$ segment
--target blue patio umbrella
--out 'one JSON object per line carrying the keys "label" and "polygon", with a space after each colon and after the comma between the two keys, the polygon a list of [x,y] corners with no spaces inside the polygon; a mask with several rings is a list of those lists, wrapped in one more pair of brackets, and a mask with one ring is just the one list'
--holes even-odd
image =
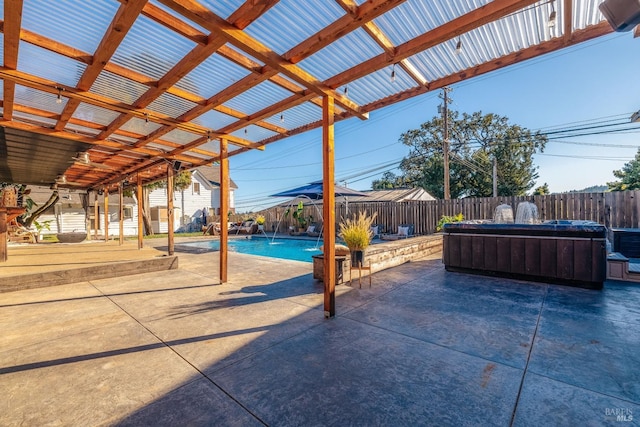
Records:
{"label": "blue patio umbrella", "polygon": [[[317,181],[306,185],[271,195],[271,197],[307,197],[313,200],[319,200],[323,198],[323,181]],[[345,205],[346,213],[349,214],[348,201],[348,196],[368,196],[368,194],[342,186],[336,185],[334,187],[334,196],[343,196],[345,199]]]}
{"label": "blue patio umbrella", "polygon": [[[307,197],[314,200],[318,200],[323,198],[323,181],[317,181],[306,185],[271,195],[271,197],[296,197],[298,196]],[[356,190],[350,189],[346,187],[335,185],[334,190],[335,196],[367,196],[367,194]]]}

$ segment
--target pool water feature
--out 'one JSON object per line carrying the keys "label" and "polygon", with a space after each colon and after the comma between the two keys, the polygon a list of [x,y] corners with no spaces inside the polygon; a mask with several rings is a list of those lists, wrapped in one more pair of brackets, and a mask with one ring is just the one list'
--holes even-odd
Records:
{"label": "pool water feature", "polygon": [[[312,256],[322,253],[319,248],[322,243],[315,240],[291,239],[280,239],[275,241],[271,241],[267,238],[255,237],[250,238],[228,239],[228,251],[234,252],[285,259],[307,262],[312,263]],[[220,240],[207,241],[187,243],[185,245],[216,250],[220,249]]]}

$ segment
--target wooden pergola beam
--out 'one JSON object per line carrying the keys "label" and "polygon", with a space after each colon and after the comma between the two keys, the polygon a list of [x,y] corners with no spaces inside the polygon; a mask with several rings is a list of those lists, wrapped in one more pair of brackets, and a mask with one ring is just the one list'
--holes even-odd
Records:
{"label": "wooden pergola beam", "polygon": [[[208,39],[206,35],[195,28],[184,22],[179,20],[153,5],[149,4],[143,10],[144,15],[164,26],[198,44],[205,44]],[[217,54],[226,59],[248,70],[253,73],[261,73],[266,70],[264,66],[256,62],[225,44],[218,50]],[[270,81],[279,86],[294,93],[300,92],[305,90],[305,88],[297,85],[289,80],[276,74],[269,78]],[[270,7],[278,1],[260,0],[256,6],[254,1],[247,1],[237,10],[239,11],[245,7],[253,8],[260,7],[266,8],[265,3]],[[204,102],[202,99],[198,100],[196,95],[186,93],[180,94],[172,92],[175,95],[199,104]],[[241,16],[235,16],[236,27],[243,29]],[[320,98],[310,100],[320,108],[322,107]],[[235,13],[229,18],[233,22],[234,17]],[[255,123],[258,125],[264,127],[264,123]],[[170,91],[175,91],[177,88],[171,88]],[[267,10],[263,8],[261,14]]]}
{"label": "wooden pergola beam", "polygon": [[598,37],[602,36],[611,32],[611,28],[606,21],[599,24],[582,30],[578,30],[574,32],[572,37],[568,42],[561,38],[555,38],[535,46],[512,53],[496,59],[430,82],[429,87],[419,87],[378,100],[363,107],[370,111],[386,106],[418,95],[463,81],[495,70],[540,56],[550,52],[554,51]]}
{"label": "wooden pergola beam", "polygon": [[[22,122],[3,120],[0,120],[0,126],[27,131],[40,134],[57,137],[73,141],[81,142],[99,147],[106,147],[126,151],[128,146],[118,142],[110,140],[96,140],[95,138],[84,135],[64,131],[56,131],[55,129],[47,128]],[[187,155],[171,155],[153,148],[143,147],[129,150],[144,154],[151,157],[171,159],[176,159],[188,163],[200,162],[202,159]]]}
{"label": "wooden pergola beam", "polygon": [[[155,85],[150,87],[134,104],[135,108],[141,109],[145,108],[194,69],[226,43],[226,40],[219,34],[213,33],[208,36],[207,43],[203,45],[198,45],[193,49],[167,72]],[[247,2],[237,10],[230,18],[232,23],[247,26],[273,5],[273,0],[267,1],[261,0],[261,7],[253,7],[253,2]],[[104,139],[131,119],[134,115],[126,112],[114,120],[98,137]],[[205,106],[197,106],[177,119],[181,121],[188,122],[225,101],[221,101],[219,104],[207,102]],[[154,141],[150,138],[144,138],[136,143],[135,147],[140,147]],[[249,86],[238,85],[243,89],[238,92],[230,94],[228,100],[246,90]],[[167,133],[177,127],[168,125],[162,132]],[[204,143],[210,138],[206,137]],[[207,134],[211,133],[207,130]]]}
{"label": "wooden pergola beam", "polygon": [[246,0],[243,4],[230,15],[229,20],[237,29],[243,30],[258,18],[268,11],[272,7],[280,1],[278,0]]}
{"label": "wooden pergola beam", "polygon": [[456,37],[514,12],[537,1],[538,0],[495,0],[486,4],[425,33],[396,47],[393,55],[383,53],[332,77],[324,82],[326,86],[333,87],[338,87],[386,67]]}
{"label": "wooden pergola beam", "polygon": [[[60,43],[22,28],[21,35],[21,40],[44,49],[88,65],[92,63],[92,55],[69,46]],[[152,87],[157,84],[156,80],[137,72],[110,62],[104,65],[104,70],[119,76],[147,86]],[[207,99],[173,86],[166,89],[166,92],[196,104],[203,105],[207,104]],[[302,92],[303,88],[294,84],[291,81],[278,76],[274,76],[269,79],[284,88],[293,92]],[[213,107],[213,109],[224,114],[237,118],[244,118],[246,114],[232,109],[226,106],[219,105]],[[257,122],[256,125],[275,132],[283,132],[283,129],[266,122]],[[226,46],[222,46],[218,52],[221,56],[225,56],[224,51],[228,54],[231,50],[236,55],[240,55]],[[4,21],[0,21],[0,32],[4,27]],[[252,63],[259,68],[263,68],[258,63]],[[246,61],[250,61],[246,56]]]}
{"label": "wooden pergola beam", "polygon": [[[98,46],[91,62],[83,73],[76,86],[77,90],[87,91],[89,90],[124,39],[128,32],[135,22],[147,1],[148,0],[131,0],[121,5]],[[80,101],[76,99],[70,99],[67,103],[58,121],[55,126],[55,130],[63,130],[69,120],[80,104]]]}
{"label": "wooden pergola beam", "polygon": [[332,89],[307,72],[276,53],[260,42],[234,26],[198,3],[194,0],[159,0],[162,3],[214,33],[222,35],[227,41],[241,50],[270,66],[312,91],[321,96],[325,95],[334,97],[337,102],[354,116],[364,119],[368,118],[367,114],[361,113],[359,106],[352,101]]}
{"label": "wooden pergola beam", "polygon": [[[23,0],[17,0],[4,3],[4,11],[5,21],[3,42],[4,62],[4,66],[13,70],[17,69],[18,55],[23,4]],[[13,116],[13,108],[15,96],[15,82],[3,80],[3,116],[5,120],[11,120]]]}
{"label": "wooden pergola beam", "polygon": [[[52,112],[18,104],[14,104],[14,111],[19,112],[23,112],[31,115],[49,119],[58,119],[59,115],[53,112]],[[90,129],[102,130],[106,127],[100,124],[76,118],[70,118],[69,123],[89,128]],[[118,130],[113,134],[136,139],[144,138],[144,135],[130,131]],[[165,146],[172,149],[181,146],[180,144],[162,139],[157,139],[153,141],[155,144]],[[219,153],[214,152],[198,148],[193,148],[191,151],[195,154],[199,154],[212,157],[217,157]],[[113,156],[124,153],[132,153],[131,149],[118,152],[110,152],[110,156]],[[3,106],[3,102],[0,100],[0,106]],[[114,160],[112,157],[110,160]],[[126,147],[129,148],[128,144]]]}
{"label": "wooden pergola beam", "polygon": [[[133,105],[137,109],[143,109],[147,107],[164,93],[167,89],[171,87],[196,67],[204,60],[216,51],[225,41],[221,38],[212,38],[209,44],[202,46],[197,46],[184,57],[153,86],[137,99]],[[106,138],[135,116],[133,113],[124,113],[113,121],[98,137],[102,139]],[[145,141],[144,143],[138,142],[137,146],[144,145],[150,141]],[[174,125],[172,129],[178,126]]]}
{"label": "wooden pergola beam", "polygon": [[194,42],[195,43],[203,45],[207,43],[208,39],[207,35],[190,25],[178,19],[164,10],[148,2],[143,9],[142,14],[161,25]]}
{"label": "wooden pergola beam", "polygon": [[[431,81],[428,86],[418,86],[365,105],[361,108],[370,112],[401,101],[474,77],[530,59],[543,55],[547,53],[581,43],[611,33],[612,29],[605,21],[591,27],[573,32],[569,41],[562,38],[555,38],[537,45],[518,51],[459,72],[454,75]],[[322,121],[316,121],[288,131],[287,138],[322,126]],[[280,135],[260,140],[260,144],[266,145],[282,139]],[[337,116],[336,120],[348,118],[347,114]]]}
{"label": "wooden pergola beam", "polygon": [[[275,111],[282,111],[303,103],[317,96],[313,93],[309,94],[295,94],[285,99],[249,116],[244,120],[230,124],[221,129],[221,132],[226,133],[230,133],[248,125],[264,119],[273,115]],[[283,135],[287,135],[286,131]]]}
{"label": "wooden pergola beam", "polygon": [[[388,55],[393,56],[395,51],[395,47],[391,41],[375,23],[370,21],[364,24],[363,29]],[[404,58],[399,62],[399,66],[415,81],[421,85],[427,85],[427,80],[408,59]],[[357,14],[358,6],[353,0],[336,0],[341,7],[348,13],[353,15]]]}
{"label": "wooden pergola beam", "polygon": [[382,15],[400,4],[404,3],[407,0],[369,0],[351,11],[322,29],[315,34],[293,48],[282,56],[286,60],[295,64],[319,51],[338,39],[361,27],[365,24]]}
{"label": "wooden pergola beam", "polygon": [[573,28],[572,22],[573,16],[573,0],[564,0],[564,9],[563,32],[563,38],[567,41],[571,40]]}
{"label": "wooden pergola beam", "polygon": [[[142,109],[136,109],[132,106],[104,96],[84,91],[79,91],[73,87],[63,86],[63,93],[65,97],[77,99],[86,103],[110,110],[125,113],[130,112],[140,119],[148,119],[157,123],[168,125],[175,125],[175,127],[184,131],[200,135],[207,135],[208,129],[199,125],[175,119],[167,115],[155,112],[153,116],[147,116],[148,112]],[[13,81],[22,85],[53,94],[58,94],[56,87],[61,87],[54,82],[16,70],[10,70],[5,67],[0,67],[0,78]],[[227,138],[236,145],[245,146],[252,148],[258,147],[258,144],[234,136],[228,135]],[[108,145],[106,139],[98,138],[99,139],[105,141],[104,145]],[[220,133],[213,133],[213,137],[217,137]],[[131,146],[126,145],[121,145],[126,148]]]}
{"label": "wooden pergola beam", "polygon": [[249,89],[256,86],[270,77],[276,74],[276,70],[266,70],[261,74],[249,74],[234,84],[229,86],[217,94],[208,99],[205,106],[197,106],[192,110],[184,114],[184,119],[187,120],[193,119],[204,112],[209,110],[215,106],[220,105],[237,96],[243,93]]}

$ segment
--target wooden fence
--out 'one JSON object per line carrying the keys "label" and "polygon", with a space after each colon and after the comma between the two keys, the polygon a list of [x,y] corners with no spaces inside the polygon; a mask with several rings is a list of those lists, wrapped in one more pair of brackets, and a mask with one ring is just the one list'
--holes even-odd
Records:
{"label": "wooden fence", "polygon": [[[537,206],[540,220],[562,219],[573,220],[591,220],[612,228],[640,228],[640,190],[629,191],[596,193],[566,193],[541,196],[503,197],[489,198],[470,198],[447,200],[397,202],[382,202],[350,203],[348,207],[350,215],[364,210],[369,214],[377,213],[375,222],[384,225],[387,232],[397,232],[397,227],[401,224],[413,224],[416,234],[431,234],[435,232],[436,225],[443,215],[452,216],[462,212],[465,220],[482,220],[493,219],[496,207],[501,204],[507,204],[512,207],[515,215],[518,203],[528,201],[532,202]],[[284,217],[286,208],[278,207],[262,212],[266,219],[266,230],[284,232],[295,223],[291,217]],[[314,205],[305,203],[305,216],[313,216],[315,222],[321,222],[322,201]],[[336,219],[338,224],[343,218],[347,217],[346,206],[339,203],[336,208]]]}

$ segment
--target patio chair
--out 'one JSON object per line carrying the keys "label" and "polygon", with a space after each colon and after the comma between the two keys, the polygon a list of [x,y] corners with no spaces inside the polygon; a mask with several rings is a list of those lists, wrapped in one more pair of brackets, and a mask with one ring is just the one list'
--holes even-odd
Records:
{"label": "patio chair", "polygon": [[8,240],[12,242],[21,243],[37,243],[37,234],[30,230],[29,230],[22,226],[15,223],[7,225]]}
{"label": "patio chair", "polygon": [[251,220],[243,221],[240,225],[236,225],[229,229],[229,233],[242,234],[254,234],[258,232],[258,225],[255,221]]}
{"label": "patio chair", "polygon": [[307,236],[313,237],[317,237],[321,235],[322,229],[321,225],[317,224],[318,223],[314,223],[310,225],[309,225],[306,231]]}
{"label": "patio chair", "polygon": [[395,234],[385,234],[381,235],[381,240],[397,240],[406,238],[414,236],[414,224],[400,224],[398,227],[398,232]]}
{"label": "patio chair", "polygon": [[372,224],[371,228],[373,235],[372,234],[372,239],[378,238],[382,238],[381,237],[385,230],[385,228],[383,224]]}

